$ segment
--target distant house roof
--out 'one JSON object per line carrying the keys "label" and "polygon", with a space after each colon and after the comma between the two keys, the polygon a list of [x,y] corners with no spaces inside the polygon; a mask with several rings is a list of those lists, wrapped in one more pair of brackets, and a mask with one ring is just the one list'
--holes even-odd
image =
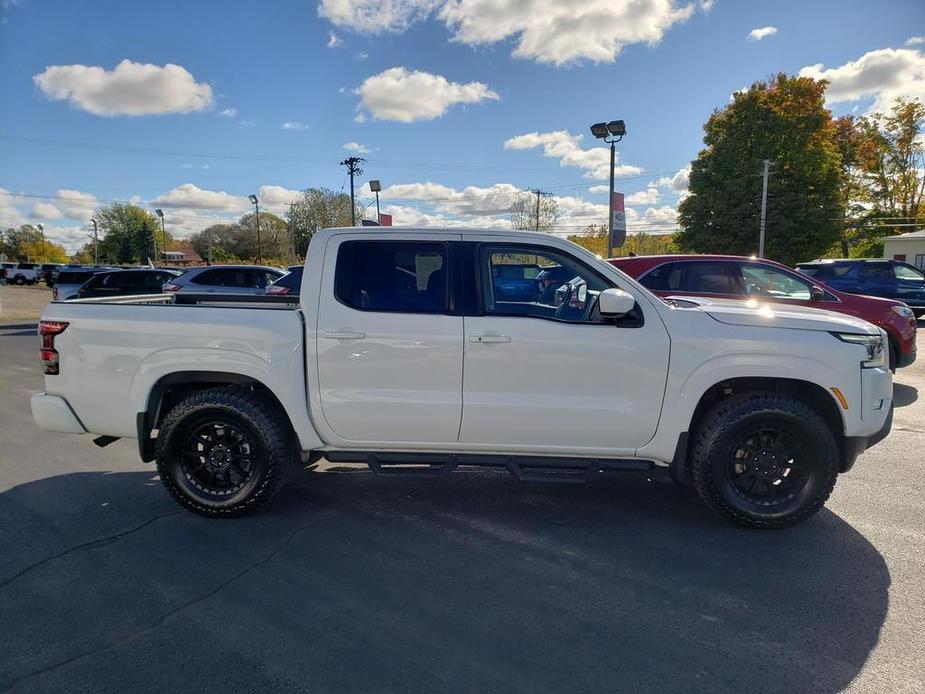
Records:
{"label": "distant house roof", "polygon": [[166,261],[189,264],[199,264],[203,262],[202,257],[192,249],[189,241],[184,240],[179,242],[179,247],[166,251],[162,251],[160,255]]}
{"label": "distant house roof", "polygon": [[894,236],[885,237],[884,241],[885,240],[904,240],[925,239],[925,230],[921,230],[906,233]]}

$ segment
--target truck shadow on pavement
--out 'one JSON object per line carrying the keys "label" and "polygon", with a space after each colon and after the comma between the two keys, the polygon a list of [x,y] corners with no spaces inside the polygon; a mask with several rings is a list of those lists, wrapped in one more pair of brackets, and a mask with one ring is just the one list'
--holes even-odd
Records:
{"label": "truck shadow on pavement", "polygon": [[894,405],[897,407],[904,407],[912,404],[916,402],[919,393],[915,387],[895,382],[893,383],[893,391]]}
{"label": "truck shadow on pavement", "polygon": [[240,519],[210,520],[180,510],[165,494],[151,472],[68,474],[26,483],[0,495],[0,615],[5,645],[0,651],[0,689],[22,691],[470,691],[839,691],[853,680],[874,648],[887,612],[890,575],[879,552],[851,526],[826,509],[802,526],[782,531],[747,531],[714,519],[694,496],[659,476],[619,476],[584,485],[524,485],[497,473],[471,473],[436,479],[378,477],[366,472],[331,474],[303,471],[264,512]]}

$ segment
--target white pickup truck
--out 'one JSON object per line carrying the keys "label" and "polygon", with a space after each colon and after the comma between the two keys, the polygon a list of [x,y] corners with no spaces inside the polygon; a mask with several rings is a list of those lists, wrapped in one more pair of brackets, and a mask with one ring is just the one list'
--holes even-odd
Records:
{"label": "white pickup truck", "polygon": [[142,460],[155,461],[165,489],[187,508],[210,517],[241,514],[271,499],[297,461],[361,462],[380,474],[434,474],[479,466],[505,468],[523,480],[582,481],[610,471],[667,467],[677,483],[692,484],[705,502],[721,516],[750,526],[778,527],[804,520],[824,505],[840,473],[849,470],[858,454],[887,434],[892,420],[892,379],[884,360],[885,334],[871,324],[842,314],[777,305],[711,300],[662,301],[623,273],[578,246],[548,235],[506,231],[365,228],[325,230],[310,242],[298,304],[262,303],[262,298],[183,305],[176,296],[135,297],[50,304],[40,324],[46,392],[32,398],[33,418],[46,431],[100,434],[98,446],[120,437],[137,438]]}

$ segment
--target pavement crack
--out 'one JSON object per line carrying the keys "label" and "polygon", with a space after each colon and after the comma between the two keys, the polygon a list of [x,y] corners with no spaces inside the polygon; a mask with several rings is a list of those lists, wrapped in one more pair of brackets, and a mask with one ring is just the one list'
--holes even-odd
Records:
{"label": "pavement crack", "polygon": [[159,520],[184,514],[187,512],[182,510],[153,517],[134,527],[112,535],[78,544],[53,555],[46,557],[27,566],[18,572],[0,582],[0,588],[4,588],[22,576],[43,565],[78,551],[97,548],[111,544],[139,531]]}
{"label": "pavement crack", "polygon": [[317,516],[309,522],[292,530],[269,552],[261,558],[251,563],[203,595],[193,598],[165,613],[148,626],[133,632],[118,641],[113,641],[34,671],[23,675],[3,686],[2,692],[11,691],[25,681],[59,669],[79,661],[121,646],[129,645],[157,629],[166,622],[184,611],[213,597],[227,587],[275,558],[299,535],[310,528],[318,520]]}

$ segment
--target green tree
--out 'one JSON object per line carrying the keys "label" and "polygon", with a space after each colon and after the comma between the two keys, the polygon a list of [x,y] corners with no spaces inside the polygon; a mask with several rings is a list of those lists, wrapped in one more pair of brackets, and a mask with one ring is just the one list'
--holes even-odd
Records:
{"label": "green tree", "polygon": [[[286,219],[292,224],[295,240],[296,256],[304,257],[310,239],[317,231],[326,228],[351,226],[351,205],[350,196],[344,193],[338,193],[326,188],[310,188],[303,191],[300,198],[294,202]],[[355,214],[358,224],[363,214],[363,208],[357,204]]]}
{"label": "green tree", "polygon": [[133,204],[115,203],[97,211],[95,217],[99,223],[100,239],[100,262],[105,263],[132,263],[145,262],[150,258],[158,263],[154,256],[154,231],[158,230],[157,239],[161,238],[159,221],[152,213]]}
{"label": "green tree", "polygon": [[767,82],[757,82],[746,92],[736,93],[732,104],[714,112],[705,126],[704,148],[692,164],[689,196],[679,205],[679,223],[682,228],[677,240],[681,250],[750,255],[758,250],[762,160],[772,161],[766,229],[766,256],[788,264],[820,256],[840,238],[842,211],[839,194],[840,159],[834,122],[824,104],[825,82],[803,77],[794,78],[781,74]]}

